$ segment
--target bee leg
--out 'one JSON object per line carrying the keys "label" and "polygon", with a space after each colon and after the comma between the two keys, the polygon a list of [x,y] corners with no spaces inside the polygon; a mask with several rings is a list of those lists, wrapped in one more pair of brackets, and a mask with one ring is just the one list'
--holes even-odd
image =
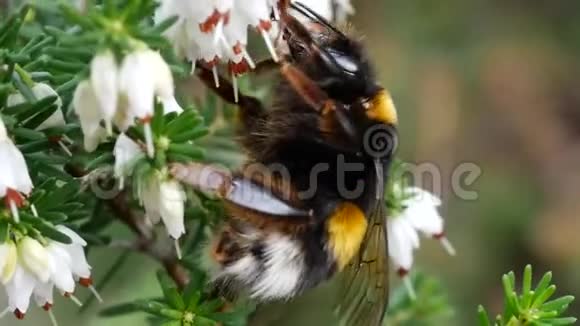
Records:
{"label": "bee leg", "polygon": [[283,63],[280,71],[293,88],[303,99],[307,104],[320,114],[319,128],[322,133],[337,143],[341,143],[346,136],[351,141],[356,141],[358,135],[351,119],[349,118],[345,107],[329,98],[327,94],[311,79],[302,71],[289,63]]}
{"label": "bee leg", "polygon": [[258,224],[262,221],[268,221],[275,217],[282,219],[291,217],[296,223],[305,223],[311,218],[312,212],[304,210],[286,202],[272,193],[272,188],[260,185],[249,179],[239,176],[232,176],[229,171],[221,169],[215,166],[193,162],[187,164],[177,163],[170,164],[170,173],[176,179],[191,186],[195,189],[216,195],[222,198],[230,207],[230,209],[238,211],[240,216],[245,216],[248,220],[252,220]]}
{"label": "bee leg", "polygon": [[[224,77],[218,74],[216,79],[220,82],[216,87],[214,72],[210,69],[198,63],[196,70],[198,76],[204,84],[226,102],[238,106],[240,109],[240,113],[239,118],[242,124],[245,129],[251,129],[254,124],[254,122],[265,114],[263,104],[257,98],[240,94],[236,95],[237,93],[234,89],[234,87],[230,81]],[[267,63],[264,63],[261,69],[265,69]]]}
{"label": "bee leg", "polygon": [[232,187],[232,177],[229,171],[210,165],[192,162],[188,164],[175,163],[170,166],[170,173],[173,177],[182,182],[191,186],[195,189],[205,192],[225,197],[227,193]]}

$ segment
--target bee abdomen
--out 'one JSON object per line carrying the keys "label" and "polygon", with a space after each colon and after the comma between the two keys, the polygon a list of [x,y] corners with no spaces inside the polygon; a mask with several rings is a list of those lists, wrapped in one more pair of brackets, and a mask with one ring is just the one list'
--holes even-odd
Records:
{"label": "bee abdomen", "polygon": [[210,249],[210,256],[215,270],[212,274],[214,283],[225,293],[229,296],[236,296],[243,292],[255,299],[262,301],[292,298],[304,289],[307,271],[304,249],[301,241],[295,237],[278,232],[266,232],[250,227],[246,227],[242,230],[233,231],[228,227],[218,235],[216,240]]}

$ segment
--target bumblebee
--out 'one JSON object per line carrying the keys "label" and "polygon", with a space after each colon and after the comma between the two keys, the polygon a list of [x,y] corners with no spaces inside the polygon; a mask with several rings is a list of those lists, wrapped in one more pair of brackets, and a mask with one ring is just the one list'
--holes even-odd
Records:
{"label": "bumblebee", "polygon": [[[287,300],[339,274],[342,279],[342,288],[337,305],[344,325],[372,326],[381,324],[388,300],[388,271],[385,208],[383,200],[387,173],[397,142],[397,114],[389,93],[377,83],[373,70],[362,45],[301,4],[282,0],[280,22],[287,52],[281,63],[274,65],[281,75],[269,108],[255,98],[241,94],[234,98],[232,84],[220,76],[220,88],[215,87],[211,69],[198,65],[197,72],[201,80],[227,101],[239,107],[238,140],[247,153],[248,160],[239,170],[232,173],[212,166],[195,163],[173,165],[171,171],[176,178],[200,190],[215,193],[223,200],[228,217],[213,237],[205,253],[214,284],[225,294],[233,295],[246,294],[260,301]],[[308,22],[296,18],[296,13],[305,16]]]}

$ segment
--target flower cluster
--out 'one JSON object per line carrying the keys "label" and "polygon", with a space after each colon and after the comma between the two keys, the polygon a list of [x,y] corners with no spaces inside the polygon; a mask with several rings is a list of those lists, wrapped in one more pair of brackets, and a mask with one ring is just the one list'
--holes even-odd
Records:
{"label": "flower cluster", "polygon": [[390,197],[395,198],[387,202],[391,215],[387,219],[387,228],[389,243],[389,255],[397,269],[398,275],[404,279],[409,291],[412,297],[414,292],[407,277],[413,263],[413,254],[415,250],[419,248],[420,240],[419,233],[438,240],[450,255],[455,255],[455,250],[445,235],[443,220],[437,209],[441,204],[441,200],[432,193],[416,187],[404,187],[395,183],[391,190]]}
{"label": "flower cluster", "polygon": [[[227,63],[229,74],[232,76],[236,100],[238,95],[237,90],[237,76],[255,68],[255,61],[247,51],[249,29],[255,30],[263,39],[273,60],[277,62],[279,58],[273,40],[279,38],[276,18],[279,17],[278,0],[201,0],[193,1],[171,0],[160,0],[160,5],[154,18],[158,23],[174,16],[178,16],[178,21],[165,32],[165,36],[171,41],[177,54],[190,60],[194,69],[198,60],[213,70],[216,87],[220,87],[217,69],[218,63],[223,62]],[[354,10],[349,0],[297,0],[329,20],[345,20],[347,15],[352,14]]]}
{"label": "flower cluster", "polygon": [[[179,239],[181,235],[185,233],[184,218],[184,207],[186,199],[185,191],[180,183],[174,180],[168,179],[167,173],[156,170],[145,180],[141,180],[138,192],[139,200],[141,204],[145,209],[145,213],[152,223],[156,224],[162,220],[169,234],[175,240]],[[145,155],[142,149],[133,139],[122,133],[116,140],[114,151],[115,159],[115,175],[120,181],[123,188],[125,177],[132,175],[136,162]],[[176,245],[176,249],[180,248]]]}
{"label": "flower cluster", "polygon": [[[157,98],[163,103],[166,112],[181,112],[181,108],[177,103],[174,96],[174,86],[172,74],[168,65],[158,52],[152,50],[141,44],[137,49],[125,56],[120,65],[112,51],[107,50],[95,56],[91,63],[91,71],[90,80],[85,80],[78,85],[74,95],[73,104],[80,121],[84,136],[84,143],[86,151],[93,151],[106,136],[111,136],[113,123],[121,132],[125,131],[137,121],[143,124],[146,138],[146,147],[149,158],[154,156],[154,148],[150,122],[154,113],[154,103]],[[105,128],[100,125],[103,121]]]}
{"label": "flower cluster", "polygon": [[[0,283],[4,286],[8,299],[8,307],[0,313],[0,316],[12,311],[18,319],[22,319],[27,312],[32,296],[38,305],[49,311],[53,304],[53,290],[55,286],[63,295],[74,299],[75,279],[81,284],[92,289],[96,295],[100,299],[92,286],[90,267],[87,262],[83,248],[87,244],[80,236],[70,229],[62,225],[56,225],[55,230],[71,240],[68,244],[45,238],[37,231],[32,232],[34,237],[20,231],[29,227],[15,228],[4,234],[0,240]],[[12,219],[11,224],[16,225],[20,223],[20,216],[19,209],[23,209],[25,205],[25,197],[32,192],[33,186],[24,157],[8,135],[4,122],[0,118],[0,168],[3,172],[0,178],[0,198],[4,198],[5,206],[10,208]],[[50,86],[43,84],[37,84],[33,89],[34,95],[40,98],[44,96],[51,96],[55,94]],[[52,115],[40,125],[48,128],[53,124],[58,124],[64,120],[61,113]],[[24,101],[19,94],[13,94],[9,100],[12,105],[17,105]],[[33,204],[29,206],[35,219],[38,219],[37,211]]]}
{"label": "flower cluster", "polygon": [[60,225],[55,228],[73,241],[70,245],[51,240],[47,240],[44,244],[34,238],[26,236],[16,240],[10,239],[0,245],[0,280],[4,286],[8,299],[8,306],[0,315],[10,312],[13,312],[18,319],[23,319],[28,309],[32,296],[37,305],[49,313],[53,303],[53,293],[54,287],[63,295],[80,304],[73,294],[75,290],[75,279],[80,284],[90,288],[100,301],[100,298],[92,285],[90,267],[86,259],[83,247],[87,244],[78,234],[64,226]]}

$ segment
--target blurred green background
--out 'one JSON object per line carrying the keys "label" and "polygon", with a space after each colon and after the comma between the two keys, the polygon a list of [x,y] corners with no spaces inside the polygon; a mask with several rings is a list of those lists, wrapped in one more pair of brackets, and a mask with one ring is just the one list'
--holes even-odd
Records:
{"label": "blurred green background", "polygon": [[[416,267],[441,280],[453,307],[453,314],[431,325],[475,325],[477,304],[483,304],[496,314],[502,305],[501,275],[510,270],[521,271],[526,263],[533,264],[536,276],[553,269],[559,293],[580,294],[580,1],[471,0],[354,0],[357,13],[352,20],[357,33],[362,35],[377,66],[380,78],[392,93],[400,113],[401,157],[410,162],[432,162],[442,169],[444,179],[442,213],[446,220],[448,236],[459,251],[456,257],[448,257],[435,241],[423,240]],[[261,308],[253,325],[332,325],[327,318],[333,293],[323,289],[290,303]],[[156,263],[135,253],[122,267],[122,272],[101,291],[107,305],[136,298],[156,296],[159,292],[155,278]],[[57,302],[55,312],[61,325],[141,325],[145,319],[142,315],[100,320],[96,315],[100,305],[93,305],[80,314],[72,303]],[[471,188],[478,191],[478,200],[464,201],[451,194],[449,177],[456,166],[463,162],[472,162],[481,167],[483,174]],[[89,253],[97,281],[121,253],[112,249],[99,249]],[[40,309],[32,309],[25,322],[18,322],[10,317],[0,320],[0,326],[49,325],[47,316]],[[580,304],[574,302],[568,315],[580,316]],[[80,289],[78,295],[84,300],[90,294]]]}

